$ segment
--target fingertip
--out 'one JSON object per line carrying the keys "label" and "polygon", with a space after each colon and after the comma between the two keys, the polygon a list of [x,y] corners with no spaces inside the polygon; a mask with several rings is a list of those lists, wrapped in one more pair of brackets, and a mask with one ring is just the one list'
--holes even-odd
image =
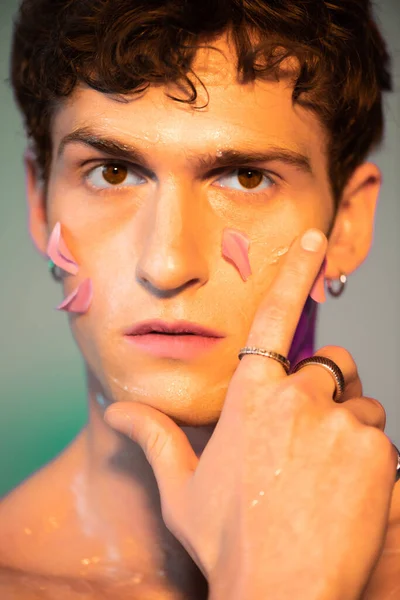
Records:
{"label": "fingertip", "polygon": [[114,407],[109,407],[105,412],[103,417],[105,422],[111,426],[120,429],[124,429],[128,423],[129,424],[131,420],[131,416],[123,409]]}
{"label": "fingertip", "polygon": [[326,242],[326,237],[322,231],[316,228],[311,228],[306,231],[302,236],[300,241],[301,247],[305,250],[312,252],[317,252],[322,249]]}

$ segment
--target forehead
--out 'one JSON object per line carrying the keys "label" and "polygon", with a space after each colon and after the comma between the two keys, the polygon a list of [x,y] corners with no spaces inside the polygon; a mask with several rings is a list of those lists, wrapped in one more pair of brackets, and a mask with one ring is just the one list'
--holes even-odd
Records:
{"label": "forehead", "polygon": [[184,153],[186,149],[193,153],[202,151],[206,146],[208,151],[217,151],[244,142],[250,147],[253,143],[257,149],[271,145],[286,147],[309,156],[314,165],[322,160],[325,153],[326,142],[324,129],[315,114],[292,102],[292,85],[288,79],[277,82],[260,80],[246,84],[238,83],[235,51],[225,36],[211,43],[215,49],[199,48],[193,66],[193,72],[199,77],[205,88],[192,76],[198,95],[195,109],[191,104],[174,101],[166,94],[183,98],[182,89],[172,83],[167,86],[152,85],[141,95],[130,94],[124,97],[124,103],[114,96],[101,93],[82,85],[78,86],[68,100],[59,110],[54,119],[53,138],[55,145],[64,136],[80,127],[94,128],[100,133],[117,136],[122,140],[130,140],[161,152],[165,150],[170,156]]}

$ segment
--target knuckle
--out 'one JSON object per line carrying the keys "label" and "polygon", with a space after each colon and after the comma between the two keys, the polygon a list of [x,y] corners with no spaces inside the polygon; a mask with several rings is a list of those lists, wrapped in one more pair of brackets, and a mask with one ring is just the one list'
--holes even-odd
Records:
{"label": "knuckle", "polygon": [[379,430],[373,427],[369,426],[365,426],[362,431],[363,444],[368,447],[374,448],[374,450],[381,452],[386,452],[391,444],[389,440],[386,435]]}
{"label": "knuckle", "polygon": [[386,425],[386,411],[383,405],[377,400],[373,398],[369,398],[370,401],[376,405],[377,421],[378,426],[379,426],[383,431]]}
{"label": "knuckle", "polygon": [[298,409],[306,407],[312,404],[313,399],[309,387],[305,382],[303,378],[298,378],[292,377],[289,386],[285,380],[279,393],[279,399],[280,403],[284,404],[286,408],[290,407],[294,407]]}
{"label": "knuckle", "polygon": [[286,309],[281,297],[279,298],[272,295],[269,300],[265,307],[264,312],[266,318],[269,323],[280,323],[287,318]]}
{"label": "knuckle", "polygon": [[361,436],[364,450],[375,464],[380,467],[384,466],[391,470],[395,462],[397,465],[397,451],[388,437],[380,429],[368,426],[363,428]]}
{"label": "knuckle", "polygon": [[168,440],[168,436],[166,436],[165,432],[161,431],[156,427],[148,436],[144,448],[146,456],[151,458],[151,460],[157,460],[162,454],[166,445]]}
{"label": "knuckle", "polygon": [[383,432],[386,422],[386,413],[384,407],[376,399],[365,397],[356,397],[345,401],[341,406],[353,414],[361,423],[381,429]]}
{"label": "knuckle", "polygon": [[292,394],[300,398],[309,398],[310,394],[310,388],[307,376],[305,369],[302,374],[298,373],[291,376],[290,381],[290,385],[286,387],[288,395]]}
{"label": "knuckle", "polygon": [[334,409],[328,412],[327,417],[330,429],[338,433],[347,432],[361,426],[357,418],[353,414],[353,413],[344,407],[340,406],[335,406]]}

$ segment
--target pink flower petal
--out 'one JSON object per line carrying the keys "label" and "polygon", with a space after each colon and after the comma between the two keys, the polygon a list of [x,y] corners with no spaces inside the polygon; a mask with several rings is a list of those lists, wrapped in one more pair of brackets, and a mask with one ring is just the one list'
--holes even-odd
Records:
{"label": "pink flower petal", "polygon": [[243,280],[245,282],[251,273],[251,268],[249,258],[249,252],[250,240],[245,234],[238,230],[225,228],[222,234],[222,256],[234,264],[234,265],[238,270]]}
{"label": "pink flower petal", "polygon": [[251,268],[248,255],[249,249],[250,241],[246,235],[239,231],[234,229],[225,228],[223,232],[222,249],[222,255],[228,260],[233,263],[238,270],[243,280],[246,281],[249,275],[251,275]]}
{"label": "pink flower petal", "polygon": [[65,299],[57,308],[57,310],[63,310],[72,313],[78,313],[82,314],[87,312],[92,301],[93,293],[93,288],[91,278],[86,279],[70,294]]}
{"label": "pink flower petal", "polygon": [[325,288],[325,281],[326,259],[324,259],[319,272],[315,281],[312,289],[310,293],[311,298],[316,302],[320,303],[324,303],[326,301]]}
{"label": "pink flower petal", "polygon": [[50,236],[47,248],[47,253],[49,257],[53,262],[56,265],[67,272],[74,275],[78,273],[79,267],[75,260],[68,249],[61,233],[61,226],[60,222],[57,222]]}

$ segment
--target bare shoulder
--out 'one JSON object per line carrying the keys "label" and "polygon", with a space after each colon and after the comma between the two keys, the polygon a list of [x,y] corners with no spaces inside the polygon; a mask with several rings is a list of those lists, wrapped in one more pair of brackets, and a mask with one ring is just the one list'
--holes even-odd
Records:
{"label": "bare shoulder", "polygon": [[162,596],[146,595],[146,591],[137,589],[126,583],[121,585],[75,578],[55,577],[33,574],[14,569],[0,566],[0,600],[104,600],[125,600],[128,592],[130,599],[137,600],[147,598],[161,599]]}
{"label": "bare shoulder", "polygon": [[[0,596],[2,600],[72,600],[84,599],[91,600],[95,598],[94,591],[88,583],[84,582],[71,582],[56,580],[50,577],[40,576],[32,574],[0,565]],[[104,595],[97,595],[97,598],[102,598]]]}
{"label": "bare shoulder", "polygon": [[59,527],[69,519],[71,514],[70,501],[71,492],[67,489],[66,482],[70,481],[75,465],[73,461],[75,442],[66,449],[59,455],[34,473],[3,497],[0,502],[0,565],[17,569],[26,567],[28,571],[35,570],[33,562],[45,548],[50,538],[56,534]]}
{"label": "bare shoulder", "polygon": [[185,595],[174,590],[155,585],[149,585],[137,581],[134,577],[118,581],[93,581],[81,578],[54,577],[27,573],[16,569],[11,569],[0,566],[0,600],[125,600],[129,597],[129,600],[194,600],[192,596]]}

